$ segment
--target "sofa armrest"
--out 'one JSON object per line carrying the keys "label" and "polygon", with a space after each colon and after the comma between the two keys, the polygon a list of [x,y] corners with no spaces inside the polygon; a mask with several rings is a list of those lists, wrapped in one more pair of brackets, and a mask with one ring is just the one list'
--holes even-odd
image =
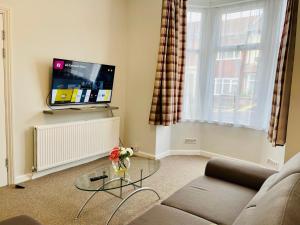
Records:
{"label": "sofa armrest", "polygon": [[279,172],[277,171],[261,167],[253,163],[244,162],[244,161],[217,158],[213,158],[208,161],[205,171],[205,175],[240,185],[254,189],[258,191],[267,178],[273,174]]}

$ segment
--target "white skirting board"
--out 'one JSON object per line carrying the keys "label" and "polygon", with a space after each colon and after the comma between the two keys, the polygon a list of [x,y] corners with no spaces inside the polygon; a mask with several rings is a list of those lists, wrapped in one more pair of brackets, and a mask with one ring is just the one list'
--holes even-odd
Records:
{"label": "white skirting board", "polygon": [[278,166],[267,165],[263,165],[259,163],[245,160],[231,157],[203,150],[170,150],[158,155],[156,155],[155,158],[157,159],[161,159],[168,156],[181,156],[179,155],[186,156],[199,156],[204,157],[209,159],[214,157],[227,159],[237,161],[242,161],[251,163],[270,169],[278,170],[282,167],[281,166],[277,167]]}
{"label": "white skirting board", "polygon": [[15,184],[17,184],[22,183],[27,181],[45,176],[53,173],[57,172],[74,167],[91,162],[104,157],[108,156],[109,153],[104,153],[104,154],[97,156],[92,157],[74,162],[64,165],[53,168],[45,171],[39,172],[35,172],[22,175],[18,176],[15,177]]}
{"label": "white skirting board", "polygon": [[189,156],[201,156],[207,158],[219,157],[224,158],[230,159],[237,160],[237,159],[230,157],[215,153],[210,152],[203,150],[170,150],[157,156],[155,157],[159,159],[166,157],[167,156],[177,155],[178,156],[182,155]]}
{"label": "white skirting board", "polygon": [[32,179],[32,173],[27,173],[29,174],[25,174],[23,175],[17,176],[14,178],[14,182],[15,184],[19,184],[30,180]]}
{"label": "white skirting board", "polygon": [[[211,157],[215,157],[213,156],[208,156],[208,152],[206,155],[204,150],[169,150],[162,153],[154,155],[156,156],[153,155],[154,158],[159,159],[166,158],[164,157],[171,156],[196,156]],[[143,155],[143,153],[139,153],[142,155]]]}
{"label": "white skirting board", "polygon": [[[143,152],[139,151],[140,152],[135,152],[135,155],[142,157],[156,159],[161,159],[166,157],[169,156],[175,155],[180,156],[180,155],[184,156],[188,155],[192,156],[193,155],[202,156],[208,158],[216,157],[231,158],[229,157],[228,157],[213,153],[201,150],[170,150],[158,155],[156,155]],[[24,175],[18,176],[14,179],[16,184],[24,182],[29,180],[34,179],[53,173],[69,168],[77,166],[86,163],[90,162],[105,156],[105,155],[102,156],[94,157],[76,162],[54,168],[53,169],[38,173],[29,173]]]}
{"label": "white skirting board", "polygon": [[156,159],[157,157],[155,155],[140,151],[136,152],[134,152],[134,155],[141,157],[153,159]]}
{"label": "white skirting board", "polygon": [[[241,160],[222,155],[202,150],[170,150],[158,155],[156,155],[143,152],[139,151],[140,152],[135,152],[135,155],[142,157],[160,159],[164,158],[168,156],[201,156],[207,158],[211,158],[215,157],[224,158],[241,161]],[[60,168],[56,168],[55,167],[56,171],[52,171],[48,173],[43,173],[27,174],[19,176],[15,178],[15,183],[19,183],[27,181],[31,179],[34,179],[55,172],[59,171],[67,168],[63,168],[59,167]],[[68,168],[80,165],[80,164],[87,163],[91,161],[95,160],[102,157],[96,157],[98,158],[88,159],[90,160],[85,162],[81,161],[77,163],[79,164],[73,164],[68,167]]]}
{"label": "white skirting board", "polygon": [[219,157],[231,159],[235,159],[233,158],[232,158],[218,154],[209,152],[202,150],[169,150],[160,154],[156,154],[156,155],[143,152],[139,151],[134,154],[142,157],[151,158],[160,159],[164,158],[168,156],[189,156],[187,155],[194,156],[201,156],[206,158]]}

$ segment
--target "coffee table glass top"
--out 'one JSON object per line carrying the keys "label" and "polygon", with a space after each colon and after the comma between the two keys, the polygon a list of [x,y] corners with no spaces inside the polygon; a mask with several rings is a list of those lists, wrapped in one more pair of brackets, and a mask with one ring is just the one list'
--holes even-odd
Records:
{"label": "coffee table glass top", "polygon": [[[100,165],[90,172],[82,175],[77,178],[75,182],[76,188],[86,191],[105,191],[140,183],[143,180],[149,177],[155,173],[159,169],[160,165],[160,161],[158,160],[132,156],[130,159],[130,167],[127,171],[125,175],[121,175],[116,173],[113,168],[111,161],[107,160],[100,163]],[[95,178],[98,180],[92,181],[94,180],[90,178]]]}

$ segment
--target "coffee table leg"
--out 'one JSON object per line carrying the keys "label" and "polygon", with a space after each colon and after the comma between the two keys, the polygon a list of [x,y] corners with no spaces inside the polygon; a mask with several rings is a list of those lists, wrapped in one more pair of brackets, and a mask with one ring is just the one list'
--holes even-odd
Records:
{"label": "coffee table leg", "polygon": [[128,182],[126,183],[131,183],[131,184],[133,187],[135,191],[137,188],[141,188],[141,186],[137,185],[138,184],[131,182],[133,181],[127,178],[125,178],[124,181]]}
{"label": "coffee table leg", "polygon": [[118,205],[108,220],[106,224],[106,225],[110,225],[109,224],[113,217],[122,205],[130,198],[134,195],[140,192],[145,191],[150,191],[154,192],[157,196],[159,200],[161,199],[159,195],[154,189],[147,187],[144,187],[140,188],[134,191],[124,198]]}
{"label": "coffee table leg", "polygon": [[74,218],[77,219],[80,217],[80,216],[83,210],[90,200],[106,185],[110,183],[120,179],[121,178],[117,178],[110,180],[106,182],[100,187],[99,187],[98,191],[93,192],[92,194],[85,202],[81,207],[77,214],[78,215]]}
{"label": "coffee table leg", "polygon": [[85,202],[80,209],[76,217],[74,218],[77,219],[80,217],[80,216],[83,210],[88,203],[98,192],[99,191],[95,191]]}

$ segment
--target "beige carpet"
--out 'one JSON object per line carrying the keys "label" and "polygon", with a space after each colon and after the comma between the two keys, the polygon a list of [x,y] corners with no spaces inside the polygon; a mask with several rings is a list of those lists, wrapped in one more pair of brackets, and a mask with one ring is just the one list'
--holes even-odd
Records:
{"label": "beige carpet", "polygon": [[[36,219],[45,225],[104,225],[108,217],[119,200],[111,195],[103,193],[98,193],[83,212],[79,220],[73,220],[80,206],[91,193],[77,190],[73,185],[75,178],[83,173],[88,172],[96,166],[102,160],[108,159],[102,159],[97,161],[38,179],[24,183],[26,189],[0,188],[0,221],[13,216],[24,214],[28,215]],[[193,179],[203,174],[207,159],[196,156],[173,156],[162,159],[161,163],[161,167],[159,171],[143,182],[144,186],[148,186],[154,188],[161,196],[164,199]],[[118,212],[110,224],[115,225],[120,225],[125,224],[146,210],[154,204],[157,204],[157,198],[151,191],[138,194],[129,200]],[[129,188],[124,191],[128,192]]]}

